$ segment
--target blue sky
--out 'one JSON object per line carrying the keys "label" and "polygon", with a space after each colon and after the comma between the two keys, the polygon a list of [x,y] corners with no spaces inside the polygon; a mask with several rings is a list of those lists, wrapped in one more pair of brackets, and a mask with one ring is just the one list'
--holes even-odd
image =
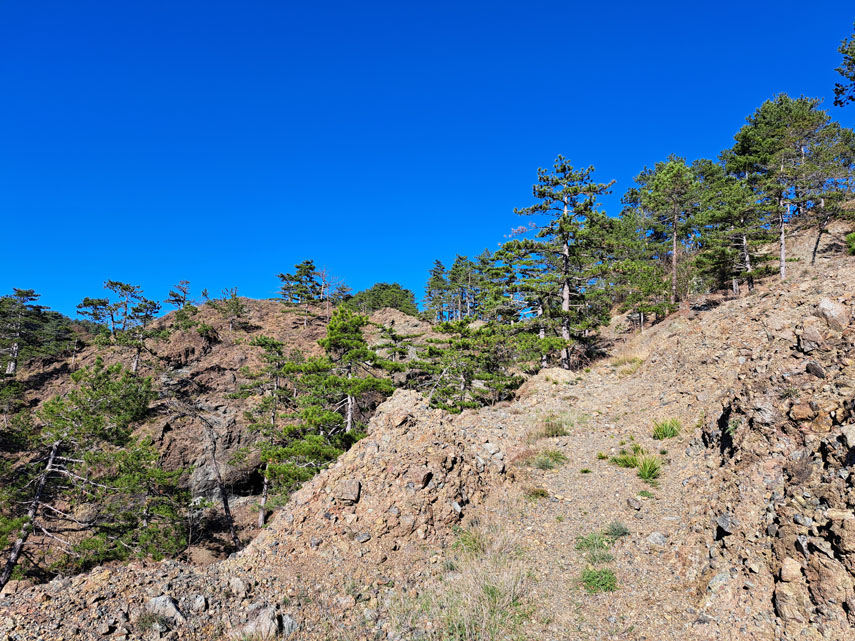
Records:
{"label": "blue sky", "polygon": [[610,214],[619,212],[619,197],[642,168],[675,153],[691,158],[716,156],[755,108],[778,92],[824,97],[833,116],[849,127],[855,123],[855,106],[840,110],[831,105],[839,41],[851,33],[855,9],[849,2],[464,2],[133,1],[0,1],[0,214],[4,229],[0,292],[34,287],[48,306],[70,314],[83,296],[97,296],[106,278],[142,285],[149,297],[162,299],[172,283],[188,278],[195,292],[237,286],[241,295],[266,298],[277,293],[276,274],[309,257],[358,290],[377,282],[399,282],[420,295],[432,261],[494,248],[520,220],[511,210],[529,204],[536,171],[562,153],[578,165],[596,165],[598,178],[619,181],[605,204]]}

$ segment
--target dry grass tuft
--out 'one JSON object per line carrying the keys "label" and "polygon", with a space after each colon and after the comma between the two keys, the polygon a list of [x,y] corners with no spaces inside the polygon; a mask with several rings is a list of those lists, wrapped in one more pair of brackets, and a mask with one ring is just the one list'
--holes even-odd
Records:
{"label": "dry grass tuft", "polygon": [[501,518],[496,516],[494,524],[477,526],[459,532],[457,542],[451,546],[451,556],[445,564],[453,570],[434,583],[429,585],[417,596],[403,596],[393,605],[391,621],[394,632],[402,638],[418,638],[430,641],[491,641],[525,639],[523,625],[532,613],[529,589],[529,574],[521,558],[519,544],[501,527]]}

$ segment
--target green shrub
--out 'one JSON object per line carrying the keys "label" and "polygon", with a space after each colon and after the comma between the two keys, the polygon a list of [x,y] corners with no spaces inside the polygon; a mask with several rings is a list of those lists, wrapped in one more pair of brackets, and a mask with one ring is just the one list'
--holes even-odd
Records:
{"label": "green shrub", "polygon": [[615,575],[613,571],[606,568],[600,569],[586,568],[583,572],[581,578],[581,583],[585,590],[590,593],[610,592],[617,590],[617,583]]}
{"label": "green shrub", "polygon": [[609,524],[605,531],[606,536],[613,540],[617,540],[617,539],[630,534],[630,530],[623,524],[616,521]]}
{"label": "green shrub", "polygon": [[848,252],[851,255],[855,255],[855,232],[851,232],[845,236],[845,240],[847,244]]}
{"label": "green shrub", "polygon": [[582,468],[580,471],[581,474],[587,474],[591,473],[591,469],[589,468]]}
{"label": "green shrub", "polygon": [[651,482],[658,478],[661,472],[662,465],[660,459],[655,456],[643,455],[638,459],[637,470],[638,476],[642,479],[648,482]]}
{"label": "green shrub", "polygon": [[663,440],[669,438],[673,438],[679,435],[681,430],[681,423],[675,419],[669,419],[661,422],[654,422],[653,438],[656,440]]}

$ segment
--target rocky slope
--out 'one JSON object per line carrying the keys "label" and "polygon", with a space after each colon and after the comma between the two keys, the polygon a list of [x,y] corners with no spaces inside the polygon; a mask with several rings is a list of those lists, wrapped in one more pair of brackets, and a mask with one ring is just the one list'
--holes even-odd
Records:
{"label": "rocky slope", "polygon": [[[105,568],[35,587],[15,585],[0,600],[0,639],[398,639],[487,638],[528,639],[850,639],[855,619],[855,259],[837,252],[835,232],[824,239],[816,266],[808,266],[811,239],[796,245],[790,281],[769,280],[742,297],[709,297],[616,346],[614,356],[580,373],[546,369],[523,385],[515,402],[453,416],[428,408],[419,394],[399,391],[378,409],[366,438],[298,492],[251,545],[229,559],[203,568],[171,562]],[[650,484],[609,460],[634,445],[663,462],[660,477]],[[617,590],[589,593],[580,579],[588,569],[613,571]],[[653,440],[653,424],[668,419],[680,420],[682,431],[675,439]],[[579,540],[604,531],[614,532],[596,558]]]}

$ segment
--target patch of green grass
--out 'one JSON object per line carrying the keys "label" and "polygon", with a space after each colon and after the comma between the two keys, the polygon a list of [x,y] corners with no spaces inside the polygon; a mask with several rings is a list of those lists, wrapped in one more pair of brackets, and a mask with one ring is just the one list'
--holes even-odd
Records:
{"label": "patch of green grass", "polygon": [[598,452],[597,455],[597,459],[600,460],[604,460],[608,458],[606,454],[602,452]]}
{"label": "patch of green grass", "polygon": [[549,492],[542,488],[535,487],[531,487],[524,490],[524,495],[527,499],[531,501],[535,501],[540,499],[549,497]]}
{"label": "patch of green grass", "polygon": [[588,552],[587,557],[588,564],[595,565],[612,562],[614,559],[613,555],[605,550],[596,549]]}
{"label": "patch of green grass", "polygon": [[855,256],[855,232],[851,232],[845,236],[845,240],[847,245],[848,253],[851,255]]}
{"label": "patch of green grass", "polygon": [[608,549],[610,542],[606,536],[598,532],[594,532],[582,537],[577,537],[575,548],[577,550],[583,551],[604,550]]}
{"label": "patch of green grass", "polygon": [[564,521],[564,517],[562,515],[558,515],[557,517],[556,515],[556,522],[558,522],[560,523]]}
{"label": "patch of green grass", "polygon": [[610,592],[617,590],[617,582],[616,577],[613,571],[607,568],[598,569],[586,568],[582,573],[580,580],[583,588],[590,593]]}
{"label": "patch of green grass", "polygon": [[781,392],[780,397],[782,399],[792,399],[800,397],[800,392],[797,388],[793,387],[787,387]]}
{"label": "patch of green grass", "polygon": [[653,438],[656,440],[664,440],[664,439],[677,437],[681,431],[681,423],[675,419],[668,419],[661,422],[654,422]]}
{"label": "patch of green grass", "polygon": [[537,455],[531,464],[538,469],[543,470],[551,470],[566,462],[568,459],[563,453],[557,450],[545,450]]}
{"label": "patch of green grass", "polygon": [[637,454],[632,453],[622,450],[618,455],[611,457],[610,462],[620,467],[627,468],[635,468],[638,464],[638,458]]}
{"label": "patch of green grass", "polygon": [[668,451],[666,448],[661,448],[659,452],[659,454],[663,456],[667,455]]}
{"label": "patch of green grass", "polygon": [[581,474],[587,474],[591,473],[591,469],[587,468],[582,468],[580,471]]}
{"label": "patch of green grass", "polygon": [[483,553],[486,548],[486,541],[484,537],[484,533],[480,530],[476,529],[466,529],[457,527],[455,531],[456,537],[452,546],[453,549],[477,555]]}
{"label": "patch of green grass", "polygon": [[662,465],[661,461],[658,457],[649,455],[643,455],[638,459],[637,470],[638,475],[643,481],[652,482],[660,476]]}
{"label": "patch of green grass", "polygon": [[644,489],[640,491],[639,490],[638,495],[643,497],[646,498],[651,499],[655,498],[655,495],[651,492],[645,489]]}

